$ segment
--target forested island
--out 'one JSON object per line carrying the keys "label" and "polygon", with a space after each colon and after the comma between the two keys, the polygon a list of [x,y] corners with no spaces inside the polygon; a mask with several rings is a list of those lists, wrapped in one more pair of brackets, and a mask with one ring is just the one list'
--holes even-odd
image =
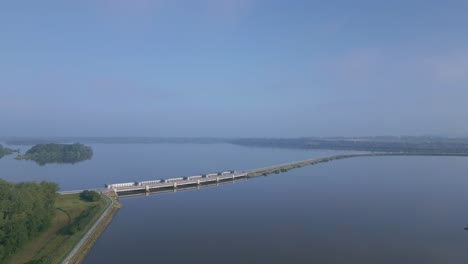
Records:
{"label": "forested island", "polygon": [[0,158],[1,158],[7,155],[13,154],[14,152],[18,152],[18,150],[14,150],[4,147],[0,143]]}
{"label": "forested island", "polygon": [[83,145],[78,143],[72,144],[59,144],[52,143],[48,144],[41,144],[34,146],[30,149],[23,155],[18,155],[16,159],[21,160],[32,160],[41,165],[44,165],[48,163],[76,163],[82,161],[91,159],[93,155],[93,151],[91,147]]}

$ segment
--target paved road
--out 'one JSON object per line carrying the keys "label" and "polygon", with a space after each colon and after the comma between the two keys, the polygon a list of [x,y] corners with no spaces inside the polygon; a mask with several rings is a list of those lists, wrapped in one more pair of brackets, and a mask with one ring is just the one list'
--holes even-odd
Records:
{"label": "paved road", "polygon": [[[107,196],[107,195],[103,194],[103,195],[108,202],[108,204],[106,208],[99,218],[98,219],[83,237],[75,246],[73,249],[64,260],[61,264],[68,264],[73,257],[77,254],[79,250],[88,239],[107,214],[108,214],[114,203],[112,199]],[[75,191],[78,192],[82,192],[80,191]]]}

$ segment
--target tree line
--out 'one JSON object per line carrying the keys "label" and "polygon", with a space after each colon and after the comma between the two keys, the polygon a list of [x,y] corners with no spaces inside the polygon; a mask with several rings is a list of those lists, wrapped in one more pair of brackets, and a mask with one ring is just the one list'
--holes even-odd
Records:
{"label": "tree line", "polygon": [[394,152],[412,154],[441,154],[468,155],[468,139],[457,139],[430,137],[371,137],[367,138],[287,138],[281,139],[251,138],[235,139],[230,141],[231,144],[246,146],[278,148],[301,149],[321,149],[344,150],[382,152]]}
{"label": "tree line", "polygon": [[12,255],[29,241],[33,239],[48,227],[55,214],[55,204],[58,188],[57,184],[49,182],[45,182],[37,183],[33,182],[17,183],[10,183],[0,179],[0,263],[4,263],[8,257]]}

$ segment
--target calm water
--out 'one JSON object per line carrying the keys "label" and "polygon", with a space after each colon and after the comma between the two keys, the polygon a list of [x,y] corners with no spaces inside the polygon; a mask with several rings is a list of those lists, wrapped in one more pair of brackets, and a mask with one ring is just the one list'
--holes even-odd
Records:
{"label": "calm water", "polygon": [[[147,145],[141,144],[93,144],[93,159],[74,164],[48,164],[44,166],[39,166],[33,161],[18,161],[14,159],[15,155],[6,156],[0,159],[0,178],[10,181],[37,181],[46,180],[59,183],[61,190],[77,190],[89,188],[99,188],[108,183],[128,182],[186,176],[228,170],[239,170],[250,169],[298,160],[335,154],[340,152],[332,151],[316,151],[249,148],[225,144],[151,144]],[[20,148],[23,154],[31,146],[24,146]],[[8,146],[16,149],[18,146]]]}
{"label": "calm water", "polygon": [[442,263],[468,263],[468,232],[462,229],[468,225],[468,158],[403,157],[367,158],[343,160],[300,169],[283,174],[259,178],[240,183],[191,191],[122,199],[124,206],[86,259],[85,263],[354,263],[412,263]]}
{"label": "calm water", "polygon": [[[462,229],[468,225],[468,158],[448,157],[369,157],[343,160],[306,167],[281,174],[258,178],[238,183],[187,191],[121,199],[123,207],[87,257],[84,263],[331,263],[425,263],[468,263],[468,232]],[[52,180],[60,182],[63,189],[77,189],[100,186],[106,182],[119,182],[184,175],[228,169],[247,169],[313,157],[332,155],[332,151],[309,151],[247,148],[227,145],[93,145],[95,152],[94,160],[72,165],[48,165],[41,167],[32,162],[16,161],[10,158],[0,160],[1,177],[10,180]]]}

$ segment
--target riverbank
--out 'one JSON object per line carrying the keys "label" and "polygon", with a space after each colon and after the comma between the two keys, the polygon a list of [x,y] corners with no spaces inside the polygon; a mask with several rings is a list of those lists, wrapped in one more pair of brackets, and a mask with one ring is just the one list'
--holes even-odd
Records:
{"label": "riverbank", "polygon": [[[104,205],[85,228],[77,235],[72,238],[66,236],[60,231],[89,206],[86,206],[79,211],[76,207],[83,206],[84,201],[79,200],[78,193],[74,196],[61,195],[59,196],[69,198],[68,202],[57,200],[58,212],[55,221],[59,222],[53,229],[52,225],[45,233],[35,240],[33,246],[28,245],[25,247],[30,249],[16,254],[20,257],[9,263],[24,263],[30,260],[40,259],[46,257],[52,260],[44,263],[80,263],[112,220],[114,216],[118,211],[119,205],[116,201],[115,197],[103,196]],[[444,153],[435,154],[429,153],[419,153],[415,154],[401,153],[364,153],[362,154],[352,154],[338,155],[284,164],[260,169],[252,170],[248,172],[248,178],[265,175],[272,173],[280,173],[292,169],[340,159],[356,157],[383,156],[463,156],[458,154]],[[78,211],[70,215],[70,211],[74,208]],[[59,207],[60,202],[64,204]],[[55,235],[60,238],[54,238]]]}
{"label": "riverbank", "polygon": [[78,264],[82,262],[85,257],[92,248],[101,235],[105,230],[110,223],[117,212],[122,206],[115,195],[111,192],[102,195],[108,203],[106,208],[99,218],[95,222],[89,229],[85,235],[81,239],[69,253],[67,257],[61,262],[64,264]]}
{"label": "riverbank", "polygon": [[[110,206],[113,204],[111,199],[103,194],[102,199],[95,202],[87,202],[80,199],[79,194],[66,194],[58,195],[56,202],[56,214],[52,221],[50,226],[40,235],[35,239],[29,243],[13,256],[9,259],[8,263],[62,263],[65,258],[75,249],[92,227],[98,225],[102,231],[111,220],[117,209],[109,210]],[[78,222],[84,211],[94,212],[89,217],[89,222],[79,229],[74,232],[67,231],[73,225]],[[104,217],[107,221],[98,221]],[[107,214],[110,210],[113,214]],[[81,253],[81,250],[76,251]]]}

